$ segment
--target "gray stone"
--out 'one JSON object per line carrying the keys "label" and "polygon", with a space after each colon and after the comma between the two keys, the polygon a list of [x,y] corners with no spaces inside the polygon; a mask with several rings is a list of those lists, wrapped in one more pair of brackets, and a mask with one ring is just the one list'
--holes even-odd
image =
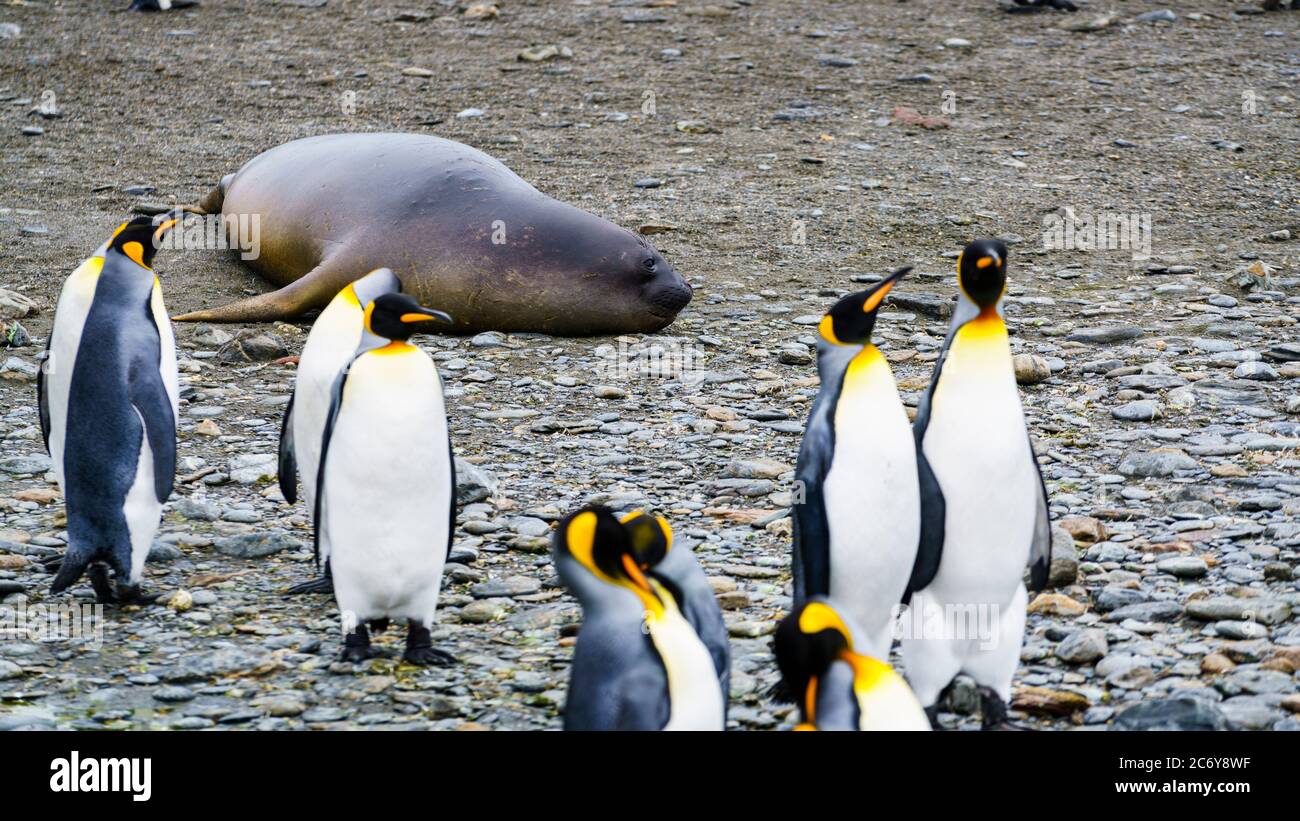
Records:
{"label": "gray stone", "polygon": [[1183,610],[1177,603],[1168,601],[1155,601],[1119,607],[1105,616],[1105,621],[1123,621],[1127,619],[1151,622],[1162,622],[1173,621],[1181,615]]}
{"label": "gray stone", "polygon": [[1089,628],[1076,631],[1059,644],[1055,650],[1055,655],[1062,660],[1070,664],[1080,664],[1091,663],[1105,656],[1108,650],[1108,644],[1105,632],[1101,629]]}
{"label": "gray stone", "polygon": [[1280,378],[1278,372],[1271,366],[1266,363],[1257,361],[1246,361],[1238,365],[1233,372],[1233,377],[1257,381],[1275,381]]}
{"label": "gray stone", "polygon": [[1169,574],[1181,578],[1197,578],[1205,575],[1208,571],[1208,566],[1204,560],[1194,557],[1184,557],[1180,556],[1162,560],[1156,563],[1156,568],[1159,572]]}
{"label": "gray stone", "polygon": [[1140,328],[1132,325],[1110,325],[1100,327],[1079,329],[1068,335],[1066,340],[1095,344],[1107,344],[1131,340],[1141,337],[1145,332]]}
{"label": "gray stone", "polygon": [[541,590],[541,584],[538,580],[522,576],[512,576],[502,579],[493,579],[470,587],[470,594],[476,598],[483,599],[501,597],[512,598],[516,596],[533,594]]}
{"label": "gray stone", "polygon": [[455,461],[456,481],[457,485],[456,500],[458,505],[465,505],[486,500],[496,493],[499,481],[491,471],[457,457]]}
{"label": "gray stone", "polygon": [[217,539],[214,543],[214,548],[221,554],[237,558],[259,558],[275,554],[285,550],[298,551],[305,548],[305,543],[279,532],[268,532],[238,535]]}
{"label": "gray stone", "polygon": [[52,469],[52,463],[49,457],[42,454],[31,454],[24,456],[16,456],[0,459],[0,472],[16,475],[25,475],[42,474]]}
{"label": "gray stone", "polygon": [[1152,451],[1130,453],[1117,465],[1117,471],[1124,476],[1142,478],[1170,477],[1178,470],[1194,470],[1198,468],[1197,462],[1182,451],[1174,449],[1161,449]]}
{"label": "gray stone", "polygon": [[1141,701],[1117,714],[1110,724],[1109,729],[1115,731],[1222,731],[1228,729],[1228,718],[1218,706],[1203,699],[1187,696]]}
{"label": "gray stone", "polygon": [[1114,408],[1110,411],[1114,418],[1123,421],[1150,421],[1163,417],[1163,412],[1159,403],[1149,400],[1138,400]]}
{"label": "gray stone", "polygon": [[1257,621],[1266,624],[1273,625],[1282,623],[1290,617],[1292,611],[1284,602],[1272,599],[1251,598],[1213,597],[1194,600],[1187,603],[1187,614],[1192,617],[1204,621],[1237,620]]}

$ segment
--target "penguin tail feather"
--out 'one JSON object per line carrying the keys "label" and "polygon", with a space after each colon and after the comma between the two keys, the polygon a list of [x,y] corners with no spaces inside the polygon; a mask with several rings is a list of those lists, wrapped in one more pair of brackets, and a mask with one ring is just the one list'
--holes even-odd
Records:
{"label": "penguin tail feather", "polygon": [[56,594],[60,593],[82,578],[93,557],[87,552],[70,548],[63,557],[58,571],[51,585],[51,593]]}
{"label": "penguin tail feather", "polygon": [[790,691],[786,684],[784,677],[779,679],[767,689],[765,695],[775,703],[789,704],[793,704],[797,701],[794,696]]}

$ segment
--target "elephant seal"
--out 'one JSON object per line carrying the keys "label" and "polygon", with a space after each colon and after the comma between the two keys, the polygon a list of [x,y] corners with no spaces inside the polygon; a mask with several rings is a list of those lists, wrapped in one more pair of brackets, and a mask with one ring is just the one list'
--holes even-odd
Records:
{"label": "elephant seal", "polygon": [[261,275],[282,288],[225,306],[176,316],[177,321],[250,322],[288,319],[324,306],[347,284],[380,266],[391,268],[411,297],[455,317],[453,332],[528,331],[574,336],[657,331],[669,325],[691,298],[691,287],[655,249],[641,237],[606,220],[542,194],[500,162],[473,148],[435,136],[399,133],[354,133],[301,138],[264,152],[227,177],[192,210],[208,214],[221,213],[228,223],[245,216],[260,228],[259,254],[248,262]]}

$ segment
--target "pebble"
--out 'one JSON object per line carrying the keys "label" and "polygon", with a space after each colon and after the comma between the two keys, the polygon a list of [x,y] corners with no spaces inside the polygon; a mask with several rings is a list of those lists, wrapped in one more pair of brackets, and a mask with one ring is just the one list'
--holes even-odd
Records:
{"label": "pebble", "polygon": [[1093,662],[1105,656],[1108,651],[1108,644],[1105,631],[1093,628],[1088,628],[1073,633],[1056,647],[1055,655],[1063,661],[1070,664],[1084,664]]}
{"label": "pebble", "polygon": [[1122,476],[1141,478],[1166,477],[1172,476],[1177,471],[1195,470],[1199,467],[1196,461],[1181,450],[1173,449],[1158,449],[1147,452],[1130,453],[1118,464],[1117,470]]}
{"label": "pebble", "polygon": [[1066,340],[1093,344],[1109,344],[1137,339],[1144,334],[1143,329],[1130,325],[1113,325],[1101,327],[1080,329],[1069,334]]}
{"label": "pebble", "polygon": [[1043,357],[1031,354],[1018,354],[1013,357],[1013,366],[1017,382],[1022,385],[1031,385],[1039,383],[1049,378],[1052,374],[1049,364]]}
{"label": "pebble", "polygon": [[1112,721],[1109,729],[1120,731],[1220,731],[1229,729],[1229,721],[1223,710],[1204,699],[1184,696],[1175,698],[1144,700],[1119,712]]}
{"label": "pebble", "polygon": [[1111,411],[1111,415],[1116,419],[1129,422],[1150,421],[1163,417],[1163,411],[1159,403],[1151,400],[1138,400],[1115,407]]}

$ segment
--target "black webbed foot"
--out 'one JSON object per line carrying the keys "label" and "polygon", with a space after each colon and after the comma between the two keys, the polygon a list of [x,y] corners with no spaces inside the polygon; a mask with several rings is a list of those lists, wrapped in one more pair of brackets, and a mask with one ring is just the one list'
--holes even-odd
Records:
{"label": "black webbed foot", "polygon": [[321,594],[332,594],[334,590],[333,586],[332,571],[329,561],[326,559],[324,572],[321,577],[290,587],[284,595]]}
{"label": "black webbed foot", "polygon": [[110,605],[117,603],[117,593],[108,568],[105,564],[95,563],[89,566],[87,573],[98,602],[102,604]]}
{"label": "black webbed foot", "polygon": [[333,592],[333,585],[332,578],[327,575],[294,586],[287,589],[284,595],[323,594],[329,594]]}
{"label": "black webbed foot", "polygon": [[1007,705],[998,694],[988,687],[980,687],[979,691],[981,703],[982,721],[982,731],[1028,731],[1031,729],[1008,720]]}
{"label": "black webbed foot", "polygon": [[369,632],[365,625],[358,625],[355,631],[345,636],[343,650],[340,656],[341,661],[357,663],[363,661],[371,657],[372,651]]}
{"label": "black webbed foot", "polygon": [[420,666],[447,666],[457,663],[456,659],[446,652],[433,647],[429,629],[414,621],[410,621],[403,659],[409,663]]}

